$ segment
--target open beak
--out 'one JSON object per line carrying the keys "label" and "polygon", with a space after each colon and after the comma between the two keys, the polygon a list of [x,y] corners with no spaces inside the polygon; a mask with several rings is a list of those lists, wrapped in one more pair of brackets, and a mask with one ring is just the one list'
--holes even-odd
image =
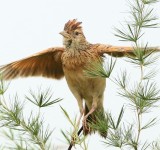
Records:
{"label": "open beak", "polygon": [[68,38],[66,37],[68,37],[68,33],[67,33],[64,31],[63,31],[58,34],[60,34],[64,37]]}

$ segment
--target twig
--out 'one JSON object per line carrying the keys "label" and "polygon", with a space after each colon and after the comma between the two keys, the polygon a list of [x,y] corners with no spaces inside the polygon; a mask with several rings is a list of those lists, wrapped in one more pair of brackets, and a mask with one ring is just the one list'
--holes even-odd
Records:
{"label": "twig", "polygon": [[[79,137],[80,134],[83,130],[83,125],[79,130],[77,134]],[[71,142],[68,148],[68,150],[71,150],[73,146],[73,143]]]}

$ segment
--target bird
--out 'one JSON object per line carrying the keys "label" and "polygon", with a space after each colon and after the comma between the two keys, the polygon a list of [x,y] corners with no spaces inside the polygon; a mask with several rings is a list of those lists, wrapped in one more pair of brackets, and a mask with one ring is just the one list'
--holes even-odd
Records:
{"label": "bird", "polygon": [[104,101],[104,93],[106,85],[106,79],[101,77],[97,77],[93,78],[84,75],[84,71],[87,66],[95,62],[103,61],[104,54],[112,55],[110,56],[115,57],[125,57],[129,55],[134,57],[134,47],[124,46],[115,46],[107,44],[98,44],[100,43],[94,44],[88,42],[83,32],[82,23],[77,21],[77,19],[73,19],[66,22],[63,31],[59,33],[63,38],[63,46],[59,47],[52,47],[37,53],[33,55],[7,64],[0,67],[0,72],[3,76],[3,80],[11,80],[19,77],[40,76],[48,78],[56,79],[58,80],[64,77],[65,78],[69,88],[72,93],[77,101],[79,109],[80,115],[78,121],[78,125],[81,119],[82,121],[84,133],[86,136],[89,132],[87,125],[87,120],[90,120],[91,122],[95,122],[95,116],[98,112],[102,112],[104,115],[103,99]]}

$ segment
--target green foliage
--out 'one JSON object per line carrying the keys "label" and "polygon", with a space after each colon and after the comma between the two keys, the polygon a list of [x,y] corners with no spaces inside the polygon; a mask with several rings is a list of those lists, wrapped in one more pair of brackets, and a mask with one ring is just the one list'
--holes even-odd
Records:
{"label": "green foliage", "polygon": [[153,8],[150,8],[149,5],[158,1],[156,0],[132,0],[134,1],[130,2],[130,18],[132,19],[125,23],[127,24],[126,28],[122,29],[115,28],[116,34],[115,32],[115,36],[119,37],[121,41],[130,41],[135,43],[137,47],[137,43],[139,39],[143,36],[144,32],[142,32],[142,29],[145,28],[154,28],[159,27],[159,23],[156,22],[158,18],[153,14]]}
{"label": "green foliage", "polygon": [[79,126],[77,124],[77,117],[76,117],[73,119],[72,120],[66,110],[62,107],[61,108],[64,114],[67,119],[67,120],[72,126],[71,130],[69,131],[65,131],[61,130],[61,132],[63,136],[67,142],[69,144],[76,145],[76,144],[80,146],[82,150],[87,150],[88,148],[86,147],[88,147],[85,141],[86,140],[86,136],[82,134],[78,135]]}
{"label": "green foliage", "polygon": [[121,127],[121,122],[123,117],[124,111],[124,109],[123,106],[119,114],[117,121],[115,121],[115,120],[112,116],[110,112],[108,115],[108,134],[106,138],[106,140],[104,140],[104,143],[109,146],[112,146],[121,148],[124,143],[125,145],[125,140],[124,136],[123,138],[124,134]]}
{"label": "green foliage", "polygon": [[[116,63],[116,60],[113,60],[113,58],[109,59],[111,60],[107,60],[107,63],[106,61],[104,65],[100,59],[98,62],[91,63],[86,67],[84,71],[84,75],[88,76],[86,77],[94,78],[101,77],[105,78],[109,78],[111,74]],[[104,60],[105,62],[105,59]]]}
{"label": "green foliage", "polygon": [[152,144],[152,148],[151,146],[152,150],[160,150],[160,144],[158,139],[157,141],[159,142],[153,142]]}
{"label": "green foliage", "polygon": [[[109,69],[105,70],[103,64],[97,65],[91,64],[97,67],[90,68],[92,69],[87,69],[87,73],[92,77],[96,77],[98,76],[102,77],[109,78],[120,88],[118,94],[125,99],[126,99],[129,104],[129,108],[133,110],[135,114],[135,119],[134,117],[135,122],[128,123],[121,121],[124,113],[124,109],[122,108],[116,123],[111,114],[108,114],[108,121],[107,128],[108,134],[104,143],[108,146],[116,147],[121,149],[140,150],[146,150],[151,148],[151,144],[146,141],[142,142],[140,138],[141,132],[143,130],[145,130],[153,126],[157,123],[157,117],[154,117],[144,124],[143,121],[144,114],[152,110],[156,106],[160,99],[160,89],[154,81],[154,77],[156,74],[155,68],[148,71],[148,67],[150,67],[149,70],[153,66],[159,57],[157,54],[155,54],[156,49],[148,48],[148,43],[144,46],[139,43],[144,34],[143,29],[146,28],[155,28],[159,27],[157,20],[158,18],[154,15],[154,11],[151,7],[151,4],[158,2],[157,0],[134,0],[129,2],[130,10],[129,14],[130,20],[126,21],[126,26],[122,29],[115,28],[115,35],[122,41],[128,41],[133,43],[134,55],[132,56],[128,55],[126,61],[132,64],[137,67],[140,71],[140,79],[135,82],[133,86],[130,81],[131,80],[126,71],[122,72],[120,76],[112,78],[110,76],[116,62],[111,61],[107,63]],[[104,124],[100,123],[96,128],[102,128]],[[154,149],[158,149],[159,144],[154,144]]]}
{"label": "green foliage", "polygon": [[34,92],[34,91],[30,89],[29,94],[30,94],[29,96],[27,95],[25,96],[27,100],[28,100],[40,108],[43,107],[51,106],[52,105],[56,103],[61,101],[63,99],[58,99],[60,98],[52,100],[52,96],[53,96],[51,93],[51,89],[49,88],[44,91],[40,88],[39,88],[37,92]]}
{"label": "green foliage", "polygon": [[108,115],[106,114],[103,113],[105,112],[100,112],[96,113],[95,117],[92,121],[88,121],[90,122],[88,123],[90,128],[91,128],[91,130],[95,131],[99,131],[97,132],[103,137],[107,137],[108,127],[109,129],[109,124]]}
{"label": "green foliage", "polygon": [[153,64],[158,60],[159,56],[160,55],[154,55],[154,51],[155,53],[156,49],[151,49],[147,48],[147,43],[146,45],[143,49],[143,47],[138,47],[134,48],[134,55],[137,57],[132,57],[128,56],[128,58],[129,59],[125,60],[137,66],[144,66],[146,67]]}
{"label": "green foliage", "polygon": [[9,84],[6,84],[3,80],[1,73],[0,75],[0,95],[2,95],[7,91]]}
{"label": "green foliage", "polygon": [[[141,124],[143,124],[142,119],[145,113],[152,109],[160,99],[160,91],[156,84],[156,83],[151,80],[152,74],[154,77],[155,73],[156,72],[149,72],[148,74],[144,75],[144,69],[148,69],[146,67],[150,66],[155,63],[158,57],[153,54],[155,50],[153,48],[153,50],[148,48],[148,42],[145,47],[142,47],[139,43],[140,38],[142,37],[144,33],[142,29],[145,28],[153,28],[158,27],[157,18],[153,13],[153,9],[148,6],[151,4],[156,2],[158,1],[152,0],[135,0],[131,3],[130,1],[130,19],[131,17],[130,23],[127,23],[126,28],[121,30],[116,28],[115,27],[115,31],[118,33],[114,34],[121,39],[123,41],[129,41],[134,43],[134,55],[136,56],[132,57],[128,56],[128,57],[127,61],[139,67],[140,69],[141,77],[140,75],[140,80],[136,82],[133,86],[126,84],[128,83],[127,79],[129,78],[126,72],[122,73],[121,77],[115,78],[114,82],[120,87],[119,95],[123,97],[129,101],[130,105],[134,111],[135,113],[136,119],[136,126],[134,125],[135,123],[129,125],[127,133],[131,133],[127,140],[123,140],[125,141],[123,145],[124,146],[129,146],[131,150],[132,149],[136,150],[141,149],[149,149],[150,147],[150,143],[144,142],[145,143],[140,143],[140,139],[141,131],[149,128],[156,124],[157,117],[156,119],[156,117],[150,120],[144,125]],[[123,128],[121,129],[122,133],[120,134],[125,135],[124,133],[124,129]],[[122,145],[118,145],[118,147],[122,148]],[[113,146],[117,147],[117,145],[110,144]],[[120,139],[125,139],[124,137],[120,137]],[[137,132],[134,131],[137,130]]]}
{"label": "green foliage", "polygon": [[[23,111],[24,107],[24,103],[20,103],[19,99],[18,101],[18,96],[15,96],[13,103],[7,104],[4,95],[7,86],[5,84],[1,78],[1,85],[0,85],[2,93],[0,97],[0,126],[4,128],[3,135],[13,144],[9,144],[9,146],[4,144],[2,148],[0,149],[5,149],[26,150],[26,149],[33,150],[37,149],[38,150],[47,150],[51,149],[50,138],[52,134],[53,131],[50,131],[49,126],[45,127],[44,126],[44,121],[45,120],[41,119],[40,109],[36,115],[31,112],[29,117],[26,119]],[[26,94],[26,98],[40,108],[49,106],[54,104],[60,101],[62,99],[58,99],[52,100],[51,101],[52,95],[49,94],[50,90],[48,89],[43,91],[43,93],[40,89],[38,95],[35,95],[32,91],[30,94],[32,95],[28,96]]]}

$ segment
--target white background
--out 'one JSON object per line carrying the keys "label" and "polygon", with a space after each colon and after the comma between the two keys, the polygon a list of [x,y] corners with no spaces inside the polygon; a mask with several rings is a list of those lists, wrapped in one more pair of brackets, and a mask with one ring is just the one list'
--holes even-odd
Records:
{"label": "white background", "polygon": [[[131,45],[131,43],[122,42],[118,41],[118,38],[114,36],[114,27],[121,27],[119,23],[124,24],[124,20],[127,19],[129,8],[126,0],[114,0],[110,1],[102,0],[83,0],[79,1],[73,0],[0,0],[0,65],[6,64],[15,60],[20,59],[33,54],[49,47],[56,46],[62,46],[62,37],[58,33],[63,30],[63,25],[70,19],[78,18],[78,21],[82,21],[85,35],[89,42],[94,43],[103,43],[115,45]],[[65,79],[58,81],[39,77],[37,78],[17,79],[12,81],[8,91],[6,94],[6,100],[8,96],[13,97],[17,94],[19,95],[21,101],[24,101],[24,96],[30,88],[35,89],[40,86],[44,88],[51,86],[54,92],[54,98],[63,98],[62,102],[42,111],[45,121],[50,124],[51,129],[55,129],[53,133],[53,142],[58,150],[68,148],[63,137],[60,133],[60,129],[66,130],[70,129],[70,124],[66,120],[59,106],[59,104],[65,108],[72,118],[79,113],[77,104],[75,99],[72,95],[66,84]],[[127,102],[117,95],[118,87],[113,83],[108,80],[105,95],[105,100],[104,104],[105,110],[111,112],[116,117],[122,106],[127,104]],[[121,70],[127,69],[130,74],[131,79],[135,80],[139,78],[139,70],[128,63],[123,59],[118,59],[117,63],[112,75],[117,76]],[[103,139],[96,135],[88,136],[89,142],[89,150],[116,150],[116,148],[107,148],[102,142]],[[155,46],[160,45],[160,29],[148,29],[144,37],[144,43],[149,41],[150,45]],[[142,141],[156,139],[160,135],[159,124],[153,128],[142,133],[141,137]],[[135,117],[132,111],[126,110],[124,121],[128,122],[132,120],[133,122]],[[144,116],[148,119],[154,116],[159,116],[160,111],[158,111],[159,107],[158,108]],[[37,110],[30,103],[26,103],[26,113],[31,111]],[[160,8],[160,3],[157,3],[155,8],[158,15]],[[160,88],[160,83],[159,79],[160,73],[158,73],[156,79],[157,83]],[[159,68],[159,63],[157,63],[157,68]]]}

